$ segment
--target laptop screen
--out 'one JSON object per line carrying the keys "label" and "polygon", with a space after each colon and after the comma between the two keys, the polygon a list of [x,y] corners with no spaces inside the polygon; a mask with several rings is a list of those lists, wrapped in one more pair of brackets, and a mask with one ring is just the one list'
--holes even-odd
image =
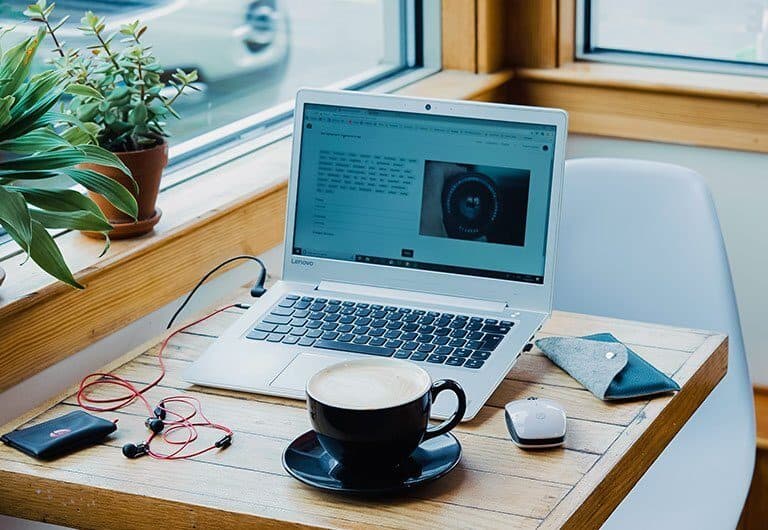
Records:
{"label": "laptop screen", "polygon": [[556,126],[311,104],[305,105],[301,144],[293,250],[298,255],[543,284]]}

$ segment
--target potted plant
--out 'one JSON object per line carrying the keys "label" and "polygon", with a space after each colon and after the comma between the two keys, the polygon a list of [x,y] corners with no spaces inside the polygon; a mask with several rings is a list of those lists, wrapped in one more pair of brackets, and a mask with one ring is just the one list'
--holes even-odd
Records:
{"label": "potted plant", "polygon": [[[134,221],[97,194],[91,195],[114,227],[110,234],[114,238],[130,237],[150,232],[159,220],[162,213],[156,206],[161,177],[168,160],[167,133],[164,120],[170,115],[179,118],[172,105],[197,80],[197,72],[176,71],[166,83],[164,79],[164,71],[142,39],[148,27],[137,21],[122,25],[118,33],[107,34],[105,19],[87,10],[78,28],[95,41],[87,52],[64,48],[57,35],[58,30],[67,19],[52,24],[51,15],[55,4],[47,5],[46,0],[39,0],[36,4],[30,5],[25,13],[31,20],[42,23],[55,45],[55,68],[73,82],[72,99],[65,111],[82,122],[93,124],[98,145],[116,154],[131,171],[139,189],[134,192],[138,203],[138,220]],[[127,176],[117,168],[86,164],[84,167],[96,170],[127,186]],[[122,36],[118,45],[114,42],[118,35]],[[169,89],[173,95],[165,95]]]}
{"label": "potted plant", "polygon": [[77,183],[91,192],[100,193],[114,207],[129,217],[136,217],[137,205],[134,197],[124,186],[97,172],[79,166],[86,164],[96,164],[121,170],[130,176],[130,171],[113,153],[91,144],[94,132],[92,127],[53,109],[64,93],[78,90],[61,72],[48,71],[29,77],[30,64],[46,32],[41,29],[36,35],[29,37],[10,49],[0,52],[0,225],[31,259],[52,276],[77,288],[83,288],[74,278],[48,229],[75,229],[106,233],[112,228],[98,206],[82,193],[61,184]]}

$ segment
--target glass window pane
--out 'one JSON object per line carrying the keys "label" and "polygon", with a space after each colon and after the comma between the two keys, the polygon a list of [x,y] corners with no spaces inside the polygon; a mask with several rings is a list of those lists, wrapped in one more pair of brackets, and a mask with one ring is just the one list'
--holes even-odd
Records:
{"label": "glass window pane", "polygon": [[590,4],[591,12],[591,50],[617,50],[751,63],[768,64],[768,0],[592,0]]}
{"label": "glass window pane", "polygon": [[[199,70],[201,91],[179,98],[174,107],[181,115],[181,120],[168,118],[169,143],[176,145],[293,99],[297,89],[303,86],[321,87],[333,84],[343,88],[345,79],[358,84],[406,68],[406,2],[399,0],[57,0],[51,19],[55,22],[68,15],[70,20],[57,32],[68,47],[85,51],[94,41],[77,29],[87,9],[106,19],[108,33],[118,30],[121,24],[139,19],[149,27],[144,39],[169,75],[178,68]],[[22,13],[31,0],[0,1],[0,27],[16,26],[0,43],[5,50],[37,30],[38,24],[29,21]],[[33,70],[37,72],[49,67],[48,62],[55,57],[51,40],[39,50]],[[66,179],[52,179],[36,185],[57,187],[71,182]],[[0,226],[0,245],[9,239]],[[207,149],[207,144],[194,149],[195,155]],[[119,46],[120,34],[113,42]]]}
{"label": "glass window pane", "polygon": [[[57,0],[53,20],[70,14],[70,21],[60,31],[67,45],[84,50],[92,41],[76,29],[85,9],[107,18],[108,27],[118,28],[120,23],[140,19],[150,27],[144,38],[166,70],[171,72],[178,68],[199,70],[203,91],[179,99],[176,107],[183,120],[168,119],[172,145],[294,98],[297,87],[306,86],[325,86],[367,71],[401,67],[402,47],[401,2],[390,0]],[[23,20],[22,12],[30,0],[2,4],[0,25],[18,24],[16,31],[2,40],[5,47],[35,29],[34,25]],[[47,46],[40,54],[38,69],[45,66],[42,60],[53,46]]]}

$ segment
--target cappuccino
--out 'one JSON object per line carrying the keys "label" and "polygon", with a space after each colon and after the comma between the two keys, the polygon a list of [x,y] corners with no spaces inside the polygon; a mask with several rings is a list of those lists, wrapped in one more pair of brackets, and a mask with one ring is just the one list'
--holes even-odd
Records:
{"label": "cappuccino", "polygon": [[421,368],[406,362],[389,359],[360,359],[362,360],[347,361],[332,365],[316,373],[307,383],[307,393],[313,398],[321,403],[339,408],[355,410],[370,410],[390,408],[408,403],[420,397],[431,388],[431,377]]}

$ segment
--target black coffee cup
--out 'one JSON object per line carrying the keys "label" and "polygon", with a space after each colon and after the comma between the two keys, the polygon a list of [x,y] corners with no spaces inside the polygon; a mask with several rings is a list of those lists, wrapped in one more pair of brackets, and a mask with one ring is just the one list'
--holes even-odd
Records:
{"label": "black coffee cup", "polygon": [[[308,382],[306,394],[311,423],[323,448],[344,467],[365,468],[390,468],[405,461],[422,442],[448,432],[460,422],[466,410],[466,397],[460,385],[452,380],[440,380],[433,383],[428,373],[417,365],[404,361],[377,358],[346,361],[328,367],[315,374]],[[458,408],[449,419],[434,427],[429,427],[430,409],[439,393],[446,390],[454,392],[458,399]]]}

